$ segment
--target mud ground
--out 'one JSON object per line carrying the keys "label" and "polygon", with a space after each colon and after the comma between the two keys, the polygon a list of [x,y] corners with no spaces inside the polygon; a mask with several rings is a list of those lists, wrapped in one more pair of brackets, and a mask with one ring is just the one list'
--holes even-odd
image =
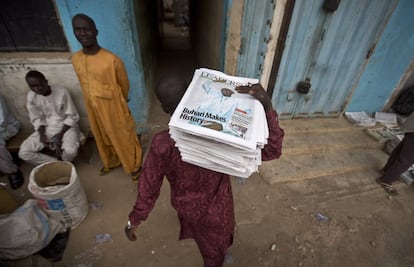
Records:
{"label": "mud ground", "polygon": [[[334,266],[338,267],[359,266],[414,266],[413,242],[414,236],[414,188],[401,183],[397,185],[401,192],[400,196],[391,198],[373,181],[380,173],[373,169],[372,171],[345,174],[270,185],[264,182],[259,174],[252,175],[243,185],[238,179],[232,178],[236,217],[236,227],[234,244],[229,250],[233,260],[223,265],[244,267],[257,266]],[[179,225],[175,212],[169,203],[169,185],[167,181],[163,183],[161,194],[148,220],[142,224],[138,230],[138,240],[134,242],[127,240],[123,231],[127,218],[136,198],[136,186],[122,168],[118,168],[106,176],[97,175],[101,165],[93,140],[81,152],[75,163],[79,178],[86,193],[90,207],[88,215],[79,226],[71,231],[69,241],[62,260],[52,264],[40,256],[36,255],[17,261],[7,262],[5,266],[132,266],[159,267],[170,266],[191,267],[202,266],[202,259],[193,240],[178,241]],[[147,147],[153,133],[167,127],[168,118],[155,105],[147,131],[143,138],[143,146]],[[27,190],[27,184],[18,190],[8,190],[20,204],[31,195]],[[98,245],[95,241],[98,234],[109,234],[109,240]],[[22,169],[26,177],[30,175],[31,166],[23,164]],[[4,177],[1,182],[7,182]]]}

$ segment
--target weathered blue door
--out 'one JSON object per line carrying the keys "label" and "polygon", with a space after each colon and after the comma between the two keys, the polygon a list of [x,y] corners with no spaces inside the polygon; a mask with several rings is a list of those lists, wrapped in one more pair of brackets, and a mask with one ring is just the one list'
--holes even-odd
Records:
{"label": "weathered blue door", "polygon": [[244,0],[243,18],[241,32],[241,40],[240,55],[238,60],[237,75],[253,78],[260,78],[263,68],[263,64],[270,32],[271,23],[273,16],[275,5],[275,0]]}
{"label": "weathered blue door", "polygon": [[352,95],[352,91],[370,55],[375,48],[375,44],[384,28],[397,0],[341,0],[336,11],[328,11],[323,8],[324,0],[297,0],[294,7],[283,54],[273,93],[272,100],[282,118],[309,117],[334,117],[339,115],[344,109],[347,102]]}

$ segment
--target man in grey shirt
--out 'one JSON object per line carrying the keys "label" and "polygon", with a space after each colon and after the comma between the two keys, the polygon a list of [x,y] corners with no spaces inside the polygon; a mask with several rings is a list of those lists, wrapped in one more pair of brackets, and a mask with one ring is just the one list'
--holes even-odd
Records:
{"label": "man in grey shirt", "polygon": [[22,186],[24,182],[24,179],[22,174],[18,167],[15,163],[6,146],[6,141],[12,137],[17,134],[20,128],[20,123],[14,116],[7,107],[5,99],[0,95],[0,176],[7,175],[12,189],[16,189]]}
{"label": "man in grey shirt", "polygon": [[414,162],[414,112],[412,112],[405,121],[401,124],[401,129],[404,133],[404,137],[402,141],[397,145],[390,155],[386,164],[383,169],[383,175],[376,180],[384,189],[389,195],[395,196],[399,194],[398,190],[391,184],[398,180],[401,174],[405,172]]}

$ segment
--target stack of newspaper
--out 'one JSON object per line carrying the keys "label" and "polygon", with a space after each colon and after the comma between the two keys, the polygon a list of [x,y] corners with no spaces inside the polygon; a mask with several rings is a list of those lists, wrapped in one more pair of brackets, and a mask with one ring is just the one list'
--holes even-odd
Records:
{"label": "stack of newspaper", "polygon": [[361,112],[345,112],[346,117],[354,124],[358,126],[368,127],[373,126],[375,126],[376,122],[377,121],[373,118],[369,116],[363,111]]}
{"label": "stack of newspaper", "polygon": [[175,141],[183,161],[212,170],[239,177],[247,178],[256,171],[261,163],[261,150],[267,142],[268,134],[268,129],[266,117],[262,104],[253,97],[247,94],[239,94],[234,90],[236,86],[254,84],[259,80],[226,75],[218,71],[202,68],[195,71],[193,78],[187,90],[172,116],[169,123],[169,131],[171,136]]}
{"label": "stack of newspaper", "polygon": [[375,112],[375,118],[376,122],[378,122],[388,126],[392,127],[398,124],[397,119],[397,115],[394,113],[379,112]]}

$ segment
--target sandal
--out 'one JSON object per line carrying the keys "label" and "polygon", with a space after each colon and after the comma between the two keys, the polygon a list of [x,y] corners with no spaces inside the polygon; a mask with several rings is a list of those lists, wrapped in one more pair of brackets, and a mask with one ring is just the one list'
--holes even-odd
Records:
{"label": "sandal", "polygon": [[15,190],[21,187],[24,183],[24,179],[23,175],[19,169],[16,173],[10,174],[8,175],[8,179],[11,187],[14,191]]}
{"label": "sandal", "polygon": [[131,173],[132,179],[132,181],[136,183],[137,181],[138,183],[138,180],[141,174],[142,170],[141,166],[138,170],[134,171]]}
{"label": "sandal", "polygon": [[109,173],[110,171],[111,170],[104,167],[102,167],[99,174],[101,176],[103,176]]}
{"label": "sandal", "polygon": [[376,181],[388,194],[392,196],[396,196],[399,195],[399,191],[391,184],[383,182],[380,178],[377,178]]}
{"label": "sandal", "polygon": [[115,166],[117,167],[110,168],[102,167],[99,174],[101,176],[103,176],[109,173],[115,169],[116,168],[120,166]]}

